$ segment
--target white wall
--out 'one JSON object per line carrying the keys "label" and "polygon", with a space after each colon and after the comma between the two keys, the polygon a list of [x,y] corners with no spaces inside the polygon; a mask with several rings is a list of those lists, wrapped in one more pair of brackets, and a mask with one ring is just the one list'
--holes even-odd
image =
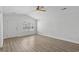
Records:
{"label": "white wall", "polygon": [[0,7],[0,47],[4,46],[3,45],[3,16],[2,11],[2,7]]}
{"label": "white wall", "polygon": [[[3,37],[6,38],[14,37],[21,36],[29,35],[37,33],[36,32],[36,20],[31,17],[27,15],[20,14],[12,13],[7,13],[9,14],[4,14],[4,19],[3,20],[4,24],[4,28],[3,31],[4,29],[3,35],[4,33]],[[26,25],[24,24],[27,24],[30,23],[32,24],[29,24],[34,26],[34,29],[29,29],[31,30],[25,29],[22,28]]]}
{"label": "white wall", "polygon": [[79,7],[68,7],[68,9],[64,11],[60,10],[61,9],[61,7],[57,7],[60,8],[58,11],[56,7],[56,9],[51,9],[54,7],[50,7],[50,12],[49,10],[45,13],[42,12],[40,15],[40,17],[36,16],[38,17],[38,30],[39,34],[46,35],[47,36],[54,37],[58,39],[64,40],[76,43],[79,43]]}

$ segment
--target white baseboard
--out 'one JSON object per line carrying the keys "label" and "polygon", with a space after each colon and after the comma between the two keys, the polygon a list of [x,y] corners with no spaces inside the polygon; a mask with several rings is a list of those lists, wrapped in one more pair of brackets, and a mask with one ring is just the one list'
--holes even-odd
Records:
{"label": "white baseboard", "polygon": [[74,43],[79,44],[79,41],[72,41],[64,38],[56,37],[58,36],[53,36],[41,33],[37,33],[40,35],[47,36],[49,37],[58,39],[70,42]]}
{"label": "white baseboard", "polygon": [[3,37],[3,40],[11,38],[15,38],[27,36],[36,35],[38,33],[31,33],[33,34],[23,35],[19,35],[11,37]]}

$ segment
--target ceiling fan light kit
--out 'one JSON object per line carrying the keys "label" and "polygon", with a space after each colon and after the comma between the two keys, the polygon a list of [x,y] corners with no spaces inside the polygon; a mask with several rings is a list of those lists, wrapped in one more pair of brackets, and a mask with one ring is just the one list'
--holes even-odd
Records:
{"label": "ceiling fan light kit", "polygon": [[36,9],[38,11],[46,11],[44,6],[37,6]]}

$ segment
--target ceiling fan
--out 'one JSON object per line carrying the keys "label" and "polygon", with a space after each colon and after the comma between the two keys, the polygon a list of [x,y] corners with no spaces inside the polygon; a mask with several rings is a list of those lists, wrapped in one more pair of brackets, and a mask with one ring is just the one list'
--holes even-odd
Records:
{"label": "ceiling fan", "polygon": [[46,10],[44,6],[37,6],[36,9],[37,11],[41,11],[45,12]]}

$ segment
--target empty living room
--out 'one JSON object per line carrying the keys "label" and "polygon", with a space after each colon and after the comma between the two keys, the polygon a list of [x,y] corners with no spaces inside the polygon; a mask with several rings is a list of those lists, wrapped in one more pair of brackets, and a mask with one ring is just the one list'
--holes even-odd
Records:
{"label": "empty living room", "polygon": [[0,6],[0,52],[79,52],[79,6]]}

